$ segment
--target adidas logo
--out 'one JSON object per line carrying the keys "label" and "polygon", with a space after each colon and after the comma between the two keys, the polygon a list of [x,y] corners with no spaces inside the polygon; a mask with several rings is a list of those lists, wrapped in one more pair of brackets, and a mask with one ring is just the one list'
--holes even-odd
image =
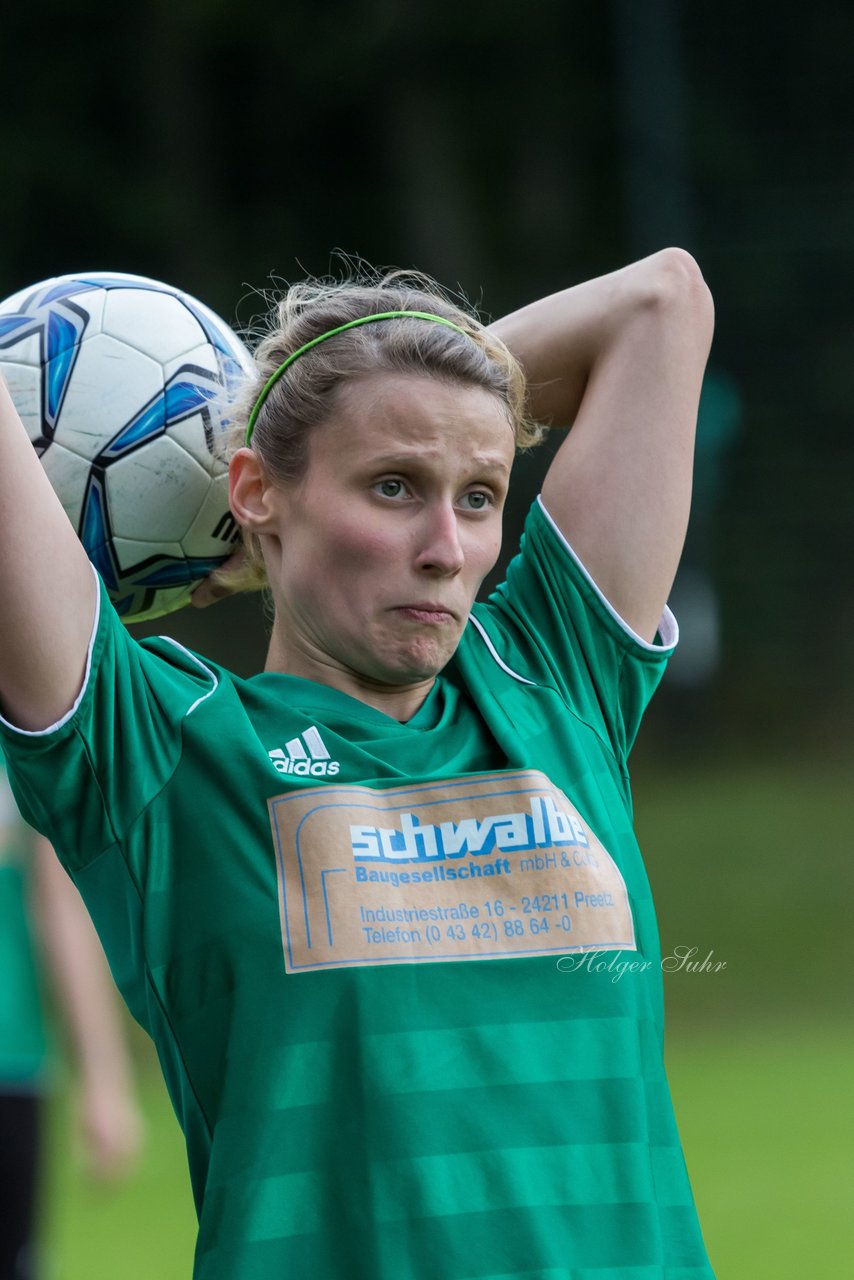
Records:
{"label": "adidas logo", "polygon": [[339,762],[332,759],[316,727],[312,726],[299,736],[286,743],[284,749],[275,749],[268,752],[269,757],[276,770],[283,774],[292,774],[304,776],[334,776],[339,772],[340,766]]}

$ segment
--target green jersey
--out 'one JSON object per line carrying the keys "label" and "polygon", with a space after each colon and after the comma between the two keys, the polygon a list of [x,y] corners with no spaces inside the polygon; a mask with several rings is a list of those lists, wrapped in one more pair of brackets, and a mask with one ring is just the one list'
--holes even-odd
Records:
{"label": "green jersey", "polygon": [[3,757],[0,753],[0,976],[0,1093],[31,1091],[41,1087],[46,1066],[46,1047],[36,962],[28,918],[26,891],[27,828],[21,819],[8,782]]}
{"label": "green jersey", "polygon": [[20,801],[34,824],[49,833],[90,907],[119,985],[133,1012],[153,1036],[186,1140],[200,1224],[196,1280],[295,1276],[321,1280],[709,1280],[710,1274],[679,1144],[662,1063],[662,983],[654,909],[633,827],[626,757],[676,634],[669,614],[655,646],[635,637],[611,611],[538,503],[504,585],[475,610],[456,655],[412,720],[402,724],[337,690],[276,672],[242,680],[165,638],[134,643],[102,598],[85,686],[69,716],[44,734],[5,733]]}

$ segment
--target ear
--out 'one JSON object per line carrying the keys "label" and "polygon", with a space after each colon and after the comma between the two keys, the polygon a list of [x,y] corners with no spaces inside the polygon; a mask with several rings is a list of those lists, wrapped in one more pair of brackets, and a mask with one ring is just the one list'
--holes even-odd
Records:
{"label": "ear", "polygon": [[260,458],[253,449],[241,446],[232,457],[229,464],[229,501],[231,509],[239,524],[249,532],[257,534],[270,531],[274,502],[273,488],[267,476]]}

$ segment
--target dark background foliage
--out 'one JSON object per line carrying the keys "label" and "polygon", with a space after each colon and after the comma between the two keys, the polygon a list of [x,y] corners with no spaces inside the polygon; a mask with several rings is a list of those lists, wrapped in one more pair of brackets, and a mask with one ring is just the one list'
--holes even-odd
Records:
{"label": "dark background foliage", "polygon": [[[103,267],[152,275],[194,292],[239,327],[251,324],[272,281],[339,269],[336,248],[381,265],[417,266],[465,293],[491,316],[672,242],[695,253],[717,298],[717,334],[701,424],[695,519],[675,596],[687,643],[651,717],[651,738],[665,743],[688,719],[716,740],[835,747],[850,724],[852,589],[851,428],[854,250],[849,232],[854,191],[850,74],[854,9],[828,0],[812,4],[612,0],[595,5],[539,0],[524,10],[517,3],[405,5],[398,0],[256,0],[153,0],[128,10],[99,0],[72,7],[51,1],[4,12],[0,65],[6,93],[0,131],[4,176],[0,206],[0,295],[61,271]],[[175,617],[168,628],[247,671],[264,658],[256,607],[240,601],[222,607],[217,628],[209,617]],[[525,459],[507,532],[510,546],[545,462]]]}

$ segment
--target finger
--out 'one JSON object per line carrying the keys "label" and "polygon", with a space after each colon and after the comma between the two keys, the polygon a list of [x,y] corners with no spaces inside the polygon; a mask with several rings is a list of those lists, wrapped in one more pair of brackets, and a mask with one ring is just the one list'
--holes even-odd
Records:
{"label": "finger", "polygon": [[246,559],[246,549],[241,546],[216,570],[206,578],[192,594],[190,602],[194,608],[205,608],[214,603],[235,593],[239,588],[235,571],[242,567]]}
{"label": "finger", "polygon": [[190,602],[193,607],[200,609],[205,608],[233,593],[233,589],[226,584],[217,582],[215,575],[210,575],[191,595]]}

